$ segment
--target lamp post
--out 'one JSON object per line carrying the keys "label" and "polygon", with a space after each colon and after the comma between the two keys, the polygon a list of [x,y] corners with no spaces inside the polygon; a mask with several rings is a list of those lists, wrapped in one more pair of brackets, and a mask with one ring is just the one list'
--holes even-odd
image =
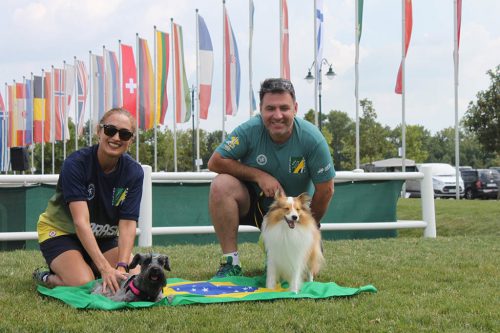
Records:
{"label": "lamp post", "polygon": [[[318,70],[318,78],[317,76],[318,84],[318,99],[319,105],[318,103],[319,108],[318,125],[320,132],[322,128],[322,79],[321,75],[322,71],[322,66],[325,65],[329,66],[328,72],[324,75],[331,80],[336,74],[332,68],[332,64],[328,62],[324,57],[317,66]],[[312,83],[315,79],[311,71],[315,66],[316,61],[313,62],[308,70],[308,73],[305,78],[306,82]]]}

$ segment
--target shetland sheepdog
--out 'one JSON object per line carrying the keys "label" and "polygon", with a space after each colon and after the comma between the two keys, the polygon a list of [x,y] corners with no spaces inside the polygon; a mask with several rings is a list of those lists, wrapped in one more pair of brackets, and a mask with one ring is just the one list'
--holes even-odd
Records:
{"label": "shetland sheepdog", "polygon": [[316,222],[310,211],[310,199],[306,192],[296,197],[288,197],[277,191],[273,202],[263,220],[262,229],[262,236],[267,256],[267,267],[266,288],[275,289],[276,283],[283,279],[288,282],[290,291],[298,293],[304,280],[313,281],[313,277],[317,275],[324,261],[321,246],[321,235]]}

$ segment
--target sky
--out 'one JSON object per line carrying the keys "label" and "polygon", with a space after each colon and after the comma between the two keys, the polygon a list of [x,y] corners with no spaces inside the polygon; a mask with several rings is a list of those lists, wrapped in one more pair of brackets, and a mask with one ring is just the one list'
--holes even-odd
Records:
{"label": "sky", "polygon": [[[118,52],[118,40],[135,47],[136,32],[153,46],[153,26],[162,31],[171,32],[171,18],[183,27],[186,70],[190,86],[196,83],[196,37],[195,8],[204,19],[211,35],[214,51],[214,70],[212,100],[207,120],[200,120],[200,128],[210,131],[222,129],[222,22],[223,6],[221,0],[37,0],[0,0],[0,83],[22,82],[23,76],[37,75],[53,66],[62,67],[64,61],[72,63],[75,56],[88,64],[89,51],[101,55],[103,44],[108,49]],[[413,30],[406,61],[405,121],[407,125],[421,125],[433,133],[455,124],[453,57],[453,0],[413,0]],[[401,33],[402,17],[401,0],[365,0],[359,64],[359,96],[372,101],[380,123],[394,128],[402,122],[402,96],[394,93],[397,72],[401,59]],[[500,64],[500,31],[498,20],[500,0],[463,0],[460,51],[458,100],[458,113],[460,120],[479,91],[488,89],[490,80],[486,72]],[[354,90],[355,82],[355,40],[354,36],[355,18],[354,0],[324,0],[324,43],[323,56],[332,66],[337,75],[331,80],[323,79],[322,109],[324,113],[335,110],[346,112],[354,122],[356,115]],[[300,118],[315,105],[314,86],[304,79],[314,59],[314,1],[288,0],[290,47],[291,79],[295,87]],[[258,86],[266,78],[279,76],[279,0],[254,0],[255,9],[252,59],[254,91],[258,99]],[[241,88],[238,114],[225,120],[224,129],[230,131],[249,118],[249,0],[226,0],[226,6],[238,44],[241,67]],[[166,126],[171,128],[173,124],[172,105],[169,101]],[[182,129],[191,128],[189,122],[176,127]],[[0,92],[5,100],[5,90],[3,85]],[[169,77],[168,94],[172,93]],[[324,65],[323,74],[329,69]]]}

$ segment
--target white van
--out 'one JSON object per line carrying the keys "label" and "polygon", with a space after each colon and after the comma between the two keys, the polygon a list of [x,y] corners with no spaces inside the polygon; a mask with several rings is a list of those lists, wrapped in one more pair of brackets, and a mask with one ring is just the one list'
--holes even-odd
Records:
{"label": "white van", "polygon": [[[416,166],[417,171],[422,171],[422,166],[430,166],[432,170],[432,176],[434,193],[434,197],[456,197],[456,172],[455,168],[448,164],[444,163],[423,163]],[[412,197],[420,197],[420,181],[416,180],[408,180],[406,183],[406,190],[410,195]],[[459,174],[459,187],[460,197],[464,197],[464,182]]]}

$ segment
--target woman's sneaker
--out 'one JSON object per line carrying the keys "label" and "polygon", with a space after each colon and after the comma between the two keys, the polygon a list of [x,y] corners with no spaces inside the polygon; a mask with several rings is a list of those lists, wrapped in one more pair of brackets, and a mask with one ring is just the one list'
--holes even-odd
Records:
{"label": "woman's sneaker", "polygon": [[225,257],[223,256],[220,263],[220,266],[214,278],[222,278],[232,276],[242,276],[242,270],[240,266],[238,265],[234,265],[232,264],[233,260],[234,259],[230,256]]}
{"label": "woman's sneaker", "polygon": [[47,280],[50,274],[51,274],[50,271],[44,270],[41,268],[36,268],[32,274],[32,276],[33,280],[38,284],[45,285],[43,286],[47,285]]}

